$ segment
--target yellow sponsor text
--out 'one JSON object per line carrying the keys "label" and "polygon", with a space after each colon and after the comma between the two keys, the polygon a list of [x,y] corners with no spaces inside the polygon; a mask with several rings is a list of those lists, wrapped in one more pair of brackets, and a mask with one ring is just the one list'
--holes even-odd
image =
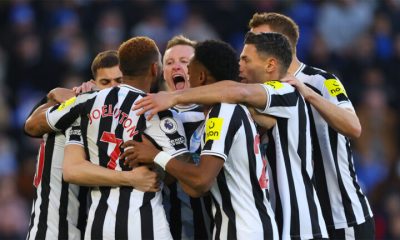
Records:
{"label": "yellow sponsor text", "polygon": [[76,97],[73,97],[69,99],[62,103],[57,109],[59,111],[60,111],[72,104],[76,101]]}
{"label": "yellow sponsor text", "polygon": [[209,118],[206,123],[206,127],[205,131],[206,135],[206,142],[209,140],[218,140],[220,139],[223,122],[223,118]]}
{"label": "yellow sponsor text", "polygon": [[283,88],[284,86],[281,82],[277,81],[268,81],[264,83],[265,85],[270,86],[274,88],[276,90]]}
{"label": "yellow sponsor text", "polygon": [[347,94],[341,82],[336,79],[327,79],[329,80],[325,80],[324,84],[328,91],[331,96],[335,97],[342,93],[347,96]]}

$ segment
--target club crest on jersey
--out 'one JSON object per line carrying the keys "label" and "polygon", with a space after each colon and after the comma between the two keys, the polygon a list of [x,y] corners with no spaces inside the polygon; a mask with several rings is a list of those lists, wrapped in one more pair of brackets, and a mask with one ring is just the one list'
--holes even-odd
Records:
{"label": "club crest on jersey", "polygon": [[223,122],[223,118],[209,118],[206,123],[206,127],[205,131],[206,135],[206,142],[209,140],[218,140],[220,139]]}
{"label": "club crest on jersey", "polygon": [[173,118],[169,117],[164,117],[166,118],[161,119],[160,123],[160,127],[162,131],[168,134],[171,134],[176,132],[178,127],[176,122]]}
{"label": "club crest on jersey", "polygon": [[72,104],[76,101],[76,97],[73,97],[69,99],[62,103],[57,109],[59,111],[60,111]]}
{"label": "club crest on jersey", "polygon": [[332,97],[335,97],[342,93],[347,96],[347,94],[341,82],[336,79],[327,79],[329,80],[325,80],[324,84],[327,89],[329,93]]}
{"label": "club crest on jersey", "polygon": [[276,90],[283,88],[284,86],[281,82],[277,81],[268,81],[264,83],[265,85],[270,86]]}

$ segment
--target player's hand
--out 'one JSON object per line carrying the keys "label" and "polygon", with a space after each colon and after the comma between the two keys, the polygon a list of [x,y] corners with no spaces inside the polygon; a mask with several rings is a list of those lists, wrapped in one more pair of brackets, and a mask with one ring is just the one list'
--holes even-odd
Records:
{"label": "player's hand", "polygon": [[72,90],[64,88],[55,88],[48,93],[47,98],[51,101],[53,101],[57,103],[61,103],[75,96],[75,94]]}
{"label": "player's hand", "polygon": [[265,129],[271,129],[276,123],[276,118],[273,117],[269,115],[258,113],[254,108],[248,107],[248,109],[254,121],[261,127]]}
{"label": "player's hand", "polygon": [[313,93],[313,90],[312,90],[302,82],[299,80],[294,76],[290,74],[287,74],[283,79],[282,77],[281,81],[284,82],[288,83],[297,89],[304,98],[307,99],[309,95]]}
{"label": "player's hand", "polygon": [[151,170],[146,166],[141,166],[135,168],[128,172],[130,179],[131,186],[140,191],[147,192],[155,192],[160,191],[160,180],[157,173]]}
{"label": "player's hand", "polygon": [[88,81],[83,83],[79,86],[75,87],[72,89],[75,93],[76,94],[87,92],[91,91],[96,89],[96,85],[91,81]]}
{"label": "player's hand", "polygon": [[155,94],[149,94],[145,97],[136,101],[134,106],[132,110],[140,110],[135,114],[138,115],[138,116],[147,112],[148,116],[147,115],[147,120],[151,120],[154,115],[163,110],[165,110],[176,105],[174,94],[163,91],[162,91]]}
{"label": "player's hand", "polygon": [[160,152],[146,137],[144,134],[142,137],[142,142],[139,142],[132,140],[127,141],[122,144],[122,148],[124,148],[124,152],[120,157],[124,162],[124,164],[129,166],[132,167],[138,166],[140,164],[152,164],[154,161],[155,156]]}

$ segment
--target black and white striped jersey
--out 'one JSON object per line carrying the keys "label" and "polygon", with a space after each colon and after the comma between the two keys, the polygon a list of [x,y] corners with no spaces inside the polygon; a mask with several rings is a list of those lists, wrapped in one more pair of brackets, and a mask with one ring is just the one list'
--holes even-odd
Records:
{"label": "black and white striped jersey", "polygon": [[[132,110],[134,102],[142,98],[146,93],[124,84],[117,87],[105,89],[97,93],[90,93],[81,95],[51,109],[47,113],[47,120],[50,126],[55,129],[64,129],[79,117],[80,118],[78,126],[73,126],[67,133],[67,144],[83,144],[88,160],[95,164],[118,171],[131,170],[118,159],[121,152],[120,145],[125,141],[133,139],[138,140],[142,133],[148,136],[161,148],[173,156],[187,152],[186,141],[182,124],[176,117],[176,113],[168,110],[159,113],[148,122],[144,115],[136,116],[136,111]],[[92,202],[89,211],[85,235],[85,239],[172,239],[162,204],[161,192],[154,193],[142,192],[130,187],[99,187],[90,189]]]}
{"label": "black and white striped jersey", "polygon": [[245,106],[234,104],[221,103],[213,106],[206,118],[205,131],[202,138],[202,148],[201,155],[215,155],[225,162],[223,168],[218,175],[210,190],[213,198],[212,213],[214,222],[213,235],[212,239],[279,239],[279,235],[272,208],[264,190],[267,188],[268,181],[266,170],[267,161],[262,157],[259,146],[259,136],[250,114]]}
{"label": "black and white striped jersey", "polygon": [[[326,122],[312,105],[307,104],[310,119],[311,131],[313,142],[314,175],[316,188],[320,201],[323,202],[322,208],[326,223],[329,228],[334,228],[338,229],[345,228],[363,223],[373,215],[367,199],[359,186],[354,166],[353,158],[349,139],[332,128]],[[342,108],[354,109],[341,82],[335,76],[320,69],[301,64],[300,68],[296,71],[295,76],[327,100],[332,103]]]}
{"label": "black and white striped jersey", "polygon": [[[44,135],[38,152],[37,159],[35,176],[33,182],[35,189],[35,194],[32,206],[31,216],[27,239],[82,239],[84,232],[84,228],[86,224],[87,212],[86,204],[87,188],[64,182],[62,175],[62,167],[64,155],[64,148],[66,139],[63,133],[50,133]],[[45,98],[34,109],[45,103]]]}
{"label": "black and white striped jersey", "polygon": [[295,238],[303,239],[322,238],[328,238],[327,229],[324,221],[320,204],[312,180],[313,172],[310,129],[307,111],[304,100],[298,91],[289,84],[276,81],[268,81],[262,85],[267,93],[268,101],[265,109],[258,109],[260,112],[271,115],[276,117],[277,123],[272,129],[268,131],[269,141],[267,151],[267,156],[270,163],[271,171],[273,185],[270,190],[272,204],[275,209],[276,220],[282,239]]}
{"label": "black and white striped jersey", "polygon": [[[207,213],[207,201],[210,201],[209,196],[198,198],[193,198],[184,192],[181,186],[177,181],[164,187],[163,192],[163,203],[170,226],[172,237],[173,235],[174,240],[183,239],[210,239],[211,235],[210,233],[211,229],[209,216]],[[204,114],[203,109],[200,105],[193,104],[189,105],[176,105],[171,109],[178,112],[178,116],[183,124],[187,141],[187,145],[190,153],[194,161],[198,162],[200,154],[201,146],[202,127],[204,123]]]}

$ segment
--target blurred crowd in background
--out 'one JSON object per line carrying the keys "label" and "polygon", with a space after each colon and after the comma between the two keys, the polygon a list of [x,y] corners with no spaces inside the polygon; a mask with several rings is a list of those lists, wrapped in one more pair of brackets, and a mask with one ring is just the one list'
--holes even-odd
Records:
{"label": "blurred crowd in background", "polygon": [[400,239],[400,156],[399,152],[400,82],[400,0],[297,0],[192,0],[113,0],[59,0],[55,1],[1,0],[0,5],[0,214],[0,239],[24,239],[26,235],[34,190],[32,183],[35,170],[36,156],[40,140],[24,136],[22,129],[23,123],[34,105],[50,90],[58,86],[73,87],[91,78],[90,65],[93,58],[100,51],[119,48],[120,43],[134,36],[145,35],[155,39],[162,53],[170,37],[181,33],[192,40],[221,39],[230,43],[240,54],[249,19],[256,12],[272,11],[286,14],[295,20],[300,27],[300,40],[298,46],[298,56],[303,62],[335,73],[342,81],[355,107],[363,128],[361,137],[352,141],[356,169],[363,191],[367,193],[375,215],[377,239]]}

